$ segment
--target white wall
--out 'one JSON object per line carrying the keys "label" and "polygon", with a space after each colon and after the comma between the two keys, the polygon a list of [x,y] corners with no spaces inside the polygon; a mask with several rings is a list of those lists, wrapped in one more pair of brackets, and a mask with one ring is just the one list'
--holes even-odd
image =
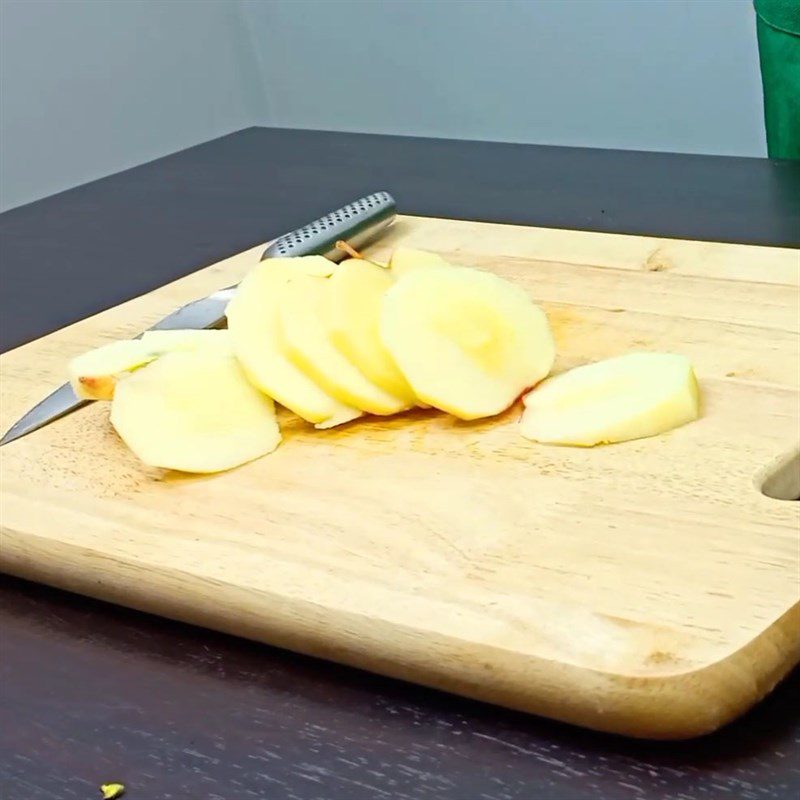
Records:
{"label": "white wall", "polygon": [[253,124],[263,116],[263,92],[238,3],[221,0],[0,0],[0,209],[15,206]]}
{"label": "white wall", "polygon": [[244,0],[246,17],[267,90],[267,121],[282,126],[597,147],[760,156],[766,155],[754,10],[748,0],[295,0]]}
{"label": "white wall", "polygon": [[750,0],[0,0],[0,209],[9,208],[253,124],[551,144],[761,156],[765,154],[760,83],[754,16]]}

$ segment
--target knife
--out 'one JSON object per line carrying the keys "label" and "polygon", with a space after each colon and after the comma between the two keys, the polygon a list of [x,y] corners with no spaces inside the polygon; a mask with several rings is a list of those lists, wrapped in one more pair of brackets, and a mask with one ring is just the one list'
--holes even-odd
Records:
{"label": "knife", "polygon": [[[336,263],[347,255],[335,245],[340,240],[357,249],[388,227],[396,217],[396,206],[393,197],[388,192],[377,192],[358,199],[300,228],[273,240],[264,251],[260,260],[320,254]],[[163,318],[148,330],[221,328],[225,320],[225,309],[237,286],[232,285],[203,298],[190,302]],[[30,410],[7,431],[0,441],[0,447],[28,434],[92,402],[77,397],[69,383],[65,383]]]}

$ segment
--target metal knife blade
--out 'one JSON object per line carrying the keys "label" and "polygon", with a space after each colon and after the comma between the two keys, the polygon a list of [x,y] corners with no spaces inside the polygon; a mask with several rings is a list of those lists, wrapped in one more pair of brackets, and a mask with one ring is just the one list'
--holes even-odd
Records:
{"label": "metal knife blade", "polygon": [[[262,255],[262,259],[318,254],[335,261],[341,260],[346,255],[335,247],[336,240],[344,240],[357,249],[392,223],[396,214],[394,198],[386,192],[378,192],[361,198],[271,242]],[[77,397],[69,383],[65,383],[36,405],[11,427],[0,440],[0,447],[24,436],[92,402]],[[187,304],[168,315],[148,330],[189,329],[202,329],[220,327],[225,321],[225,309],[235,290],[234,285]]]}
{"label": "metal knife blade", "polygon": [[35,406],[13,425],[0,440],[0,446],[4,445],[38,429],[88,404],[93,401],[77,398],[70,384],[66,383],[53,392]]}

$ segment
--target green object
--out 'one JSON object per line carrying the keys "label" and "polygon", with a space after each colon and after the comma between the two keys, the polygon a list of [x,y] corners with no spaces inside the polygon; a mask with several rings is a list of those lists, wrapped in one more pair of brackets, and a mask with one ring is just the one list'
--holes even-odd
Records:
{"label": "green object", "polygon": [[800,0],[753,0],[757,16],[757,30],[763,88],[768,154],[770,158],[791,159],[800,159]]}

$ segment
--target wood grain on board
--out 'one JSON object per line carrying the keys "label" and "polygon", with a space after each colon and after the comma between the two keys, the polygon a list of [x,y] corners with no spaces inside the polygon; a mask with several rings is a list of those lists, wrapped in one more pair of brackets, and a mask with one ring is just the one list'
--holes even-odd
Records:
{"label": "wood grain on board", "polygon": [[[274,455],[224,475],[200,478],[144,470],[119,442],[100,403],[2,448],[2,568],[7,572],[160,614],[589,727],[640,736],[674,738],[706,733],[738,715],[762,697],[800,659],[800,504],[764,497],[758,484],[800,441],[800,256],[791,250],[405,217],[370,252],[379,260],[398,242],[441,252],[454,262],[490,269],[524,286],[547,309],[558,343],[557,371],[632,349],[680,351],[693,360],[704,392],[702,419],[661,437],[588,451],[527,443],[516,431],[518,407],[495,419],[466,424],[432,411],[366,420],[320,433],[285,414],[283,444]],[[3,429],[63,379],[67,359],[93,346],[137,333],[176,306],[237,280],[262,251],[258,247],[1,356]]]}

